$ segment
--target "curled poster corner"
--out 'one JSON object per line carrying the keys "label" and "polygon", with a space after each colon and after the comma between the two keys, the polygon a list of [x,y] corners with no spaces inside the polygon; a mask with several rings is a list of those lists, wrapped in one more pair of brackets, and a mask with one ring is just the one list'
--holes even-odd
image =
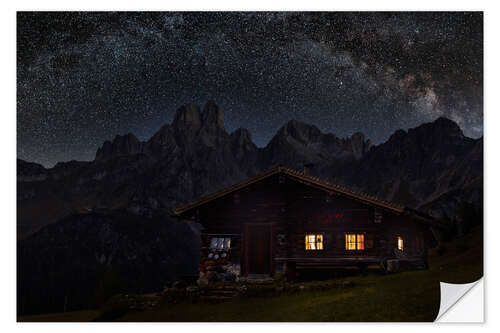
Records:
{"label": "curled poster corner", "polygon": [[435,321],[438,322],[483,322],[484,318],[483,313],[483,280],[482,278],[472,283],[466,284],[452,284],[440,282],[440,290],[441,294],[440,301],[440,309]]}

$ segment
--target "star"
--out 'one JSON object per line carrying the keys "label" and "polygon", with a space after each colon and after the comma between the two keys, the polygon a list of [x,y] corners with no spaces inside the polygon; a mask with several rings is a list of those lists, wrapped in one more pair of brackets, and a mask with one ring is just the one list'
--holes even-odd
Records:
{"label": "star", "polygon": [[483,135],[483,44],[483,16],[481,12],[357,12],[165,12],[161,13],[19,12],[17,19],[18,43],[17,64],[17,122],[18,157],[48,166],[67,160],[92,160],[98,147],[118,134],[134,133],[140,140],[147,140],[166,123],[172,122],[177,107],[189,103],[202,104],[213,98],[224,112],[226,129],[230,132],[240,127],[247,128],[258,146],[265,146],[280,127],[292,119],[315,125],[321,130],[345,137],[361,130],[375,145],[383,142],[396,130],[410,128],[444,115],[457,122],[467,136],[477,138]]}

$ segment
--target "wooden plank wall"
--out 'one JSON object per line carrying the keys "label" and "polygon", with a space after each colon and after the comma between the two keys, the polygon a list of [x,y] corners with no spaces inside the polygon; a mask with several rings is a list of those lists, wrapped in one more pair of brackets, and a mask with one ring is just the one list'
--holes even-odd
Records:
{"label": "wooden plank wall", "polygon": [[[255,223],[269,223],[273,225],[273,258],[321,258],[344,257],[356,255],[371,256],[379,256],[390,255],[397,246],[397,236],[401,235],[404,240],[404,252],[408,255],[418,255],[426,252],[417,248],[420,243],[416,237],[425,238],[425,227],[404,216],[377,209],[382,215],[382,223],[374,223],[376,208],[355,200],[336,195],[329,195],[324,191],[275,175],[210,203],[198,209],[198,218],[204,227],[203,234],[232,234],[233,261],[244,266],[245,248],[244,225]],[[345,251],[345,232],[365,233],[365,251]],[[322,233],[324,238],[324,251],[305,251],[305,233]],[[202,239],[202,249],[209,247],[209,236]],[[278,272],[283,268],[276,266]]]}
{"label": "wooden plank wall", "polygon": [[[232,252],[232,261],[244,266],[245,250],[244,227],[247,224],[255,224],[268,223],[273,225],[273,235],[284,234],[284,214],[286,205],[284,193],[279,182],[278,174],[258,183],[249,186],[225,197],[214,201],[199,210],[199,221],[204,226],[203,234],[234,234],[235,243],[239,256]],[[272,247],[273,256],[279,255],[286,250],[274,237],[272,241],[273,249]],[[202,247],[207,246],[208,238],[202,241]]]}

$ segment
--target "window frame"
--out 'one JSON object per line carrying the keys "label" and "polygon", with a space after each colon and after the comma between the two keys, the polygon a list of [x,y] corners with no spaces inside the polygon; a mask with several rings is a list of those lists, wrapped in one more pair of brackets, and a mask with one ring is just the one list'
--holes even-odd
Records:
{"label": "window frame", "polygon": [[[344,251],[349,252],[358,252],[365,251],[366,249],[366,232],[344,232]],[[348,242],[347,234],[348,235],[355,235],[355,239],[356,249],[349,249],[348,244],[353,242]],[[358,244],[360,244],[360,243],[357,238],[361,235],[363,236],[362,243],[362,248],[358,248]]]}
{"label": "window frame", "polygon": [[[397,235],[396,241],[397,249],[400,251],[404,252],[404,239],[401,235]],[[400,246],[400,240],[401,242],[401,249]]]}
{"label": "window frame", "polygon": [[[322,251],[325,249],[324,234],[323,232],[306,232],[304,236],[305,243],[304,246],[305,246],[304,251],[308,252],[310,251],[314,252],[318,251]],[[308,245],[312,243],[308,241],[308,236],[315,236],[315,240],[314,244],[315,248],[311,248],[307,249]],[[318,240],[318,236],[321,236],[321,249],[317,248]]]}
{"label": "window frame", "polygon": [[[232,237],[230,236],[217,236],[215,235],[210,237],[209,245],[208,247],[210,251],[226,251],[231,250]],[[212,246],[213,240],[216,239],[215,243],[215,247]],[[220,243],[222,246],[221,248],[219,245]]]}

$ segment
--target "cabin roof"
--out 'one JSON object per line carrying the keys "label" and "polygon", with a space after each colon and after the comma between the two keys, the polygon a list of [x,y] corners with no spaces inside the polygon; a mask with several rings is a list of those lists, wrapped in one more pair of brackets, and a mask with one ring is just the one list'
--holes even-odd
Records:
{"label": "cabin roof", "polygon": [[358,191],[305,174],[302,172],[281,166],[277,166],[261,173],[244,181],[213,193],[204,196],[199,199],[173,209],[172,215],[177,217],[193,209],[219,198],[234,192],[272,176],[276,174],[283,174],[287,176],[291,179],[302,183],[306,185],[321,189],[331,194],[336,194],[360,201],[364,203],[400,214],[412,215],[417,218],[429,221],[432,220],[432,217],[413,209]]}

